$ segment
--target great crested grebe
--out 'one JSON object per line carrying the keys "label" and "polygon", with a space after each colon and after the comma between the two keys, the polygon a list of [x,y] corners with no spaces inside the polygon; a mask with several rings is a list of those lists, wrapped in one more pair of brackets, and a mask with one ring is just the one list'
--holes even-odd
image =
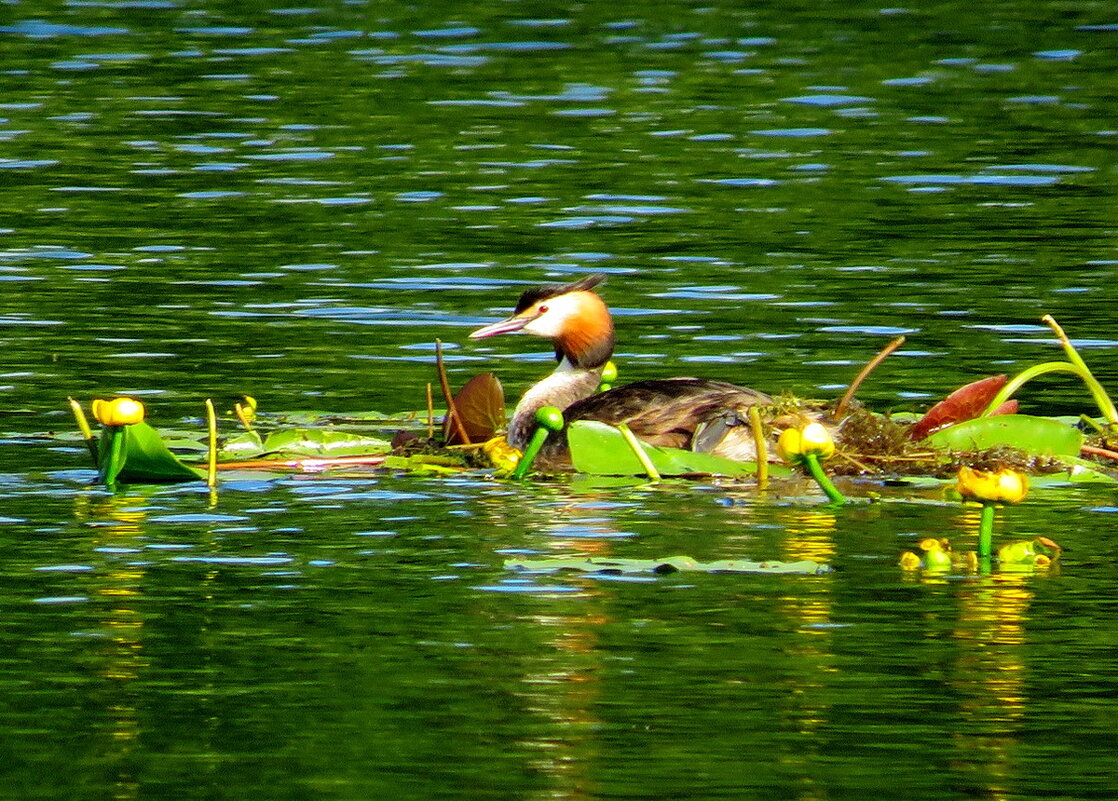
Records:
{"label": "great crested grebe", "polygon": [[[604,276],[595,274],[564,285],[545,285],[523,292],[511,317],[470,333],[471,340],[520,331],[552,340],[559,365],[555,371],[529,389],[517,404],[506,434],[510,445],[523,450],[534,430],[534,415],[541,406],[562,408],[566,424],[579,420],[595,420],[614,425],[625,423],[639,439],[651,444],[704,451],[735,460],[750,461],[757,455],[747,416],[749,406],[772,404],[772,398],[760,392],[723,382],[693,378],[647,379],[596,394],[603,368],[612,355],[615,343],[613,322],[609,310],[593,289],[604,281]],[[571,469],[565,431],[550,435],[536,462],[544,470]]]}

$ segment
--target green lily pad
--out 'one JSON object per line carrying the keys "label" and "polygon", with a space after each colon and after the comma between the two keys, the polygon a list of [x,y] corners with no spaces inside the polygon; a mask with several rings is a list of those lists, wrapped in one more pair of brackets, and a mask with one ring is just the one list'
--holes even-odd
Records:
{"label": "green lily pad", "polygon": [[687,556],[675,556],[659,559],[625,559],[590,557],[526,559],[514,558],[506,560],[504,564],[507,569],[548,573],[566,570],[579,572],[611,574],[644,573],[668,574],[678,572],[799,574],[814,575],[830,572],[831,568],[825,564],[807,560],[792,562],[768,561],[758,562],[746,560],[720,560],[704,563]]}
{"label": "green lily pad", "polygon": [[[643,475],[646,471],[626,440],[616,428],[597,421],[581,420],[571,424],[568,429],[568,440],[574,467],[579,472],[598,475]],[[709,454],[640,443],[643,449],[660,474],[665,476],[694,475],[750,476],[756,474],[756,464],[751,462],[737,462]],[[770,465],[770,474],[781,476],[791,475],[791,471],[781,465]]]}
{"label": "green lily pad", "polygon": [[1083,433],[1077,429],[1051,418],[1022,415],[1003,415],[969,420],[937,431],[924,440],[936,448],[960,451],[978,451],[1007,446],[1016,448],[1031,454],[1046,456],[1078,456],[1083,442]]}
{"label": "green lily pad", "polygon": [[102,482],[109,485],[116,483],[168,483],[201,480],[206,476],[203,471],[184,464],[169,450],[158,432],[146,422],[141,421],[127,426],[103,429],[98,448],[100,456],[99,472]]}
{"label": "green lily pad", "polygon": [[219,459],[248,459],[257,457],[265,452],[263,440],[257,431],[244,431],[226,439],[219,452]]}

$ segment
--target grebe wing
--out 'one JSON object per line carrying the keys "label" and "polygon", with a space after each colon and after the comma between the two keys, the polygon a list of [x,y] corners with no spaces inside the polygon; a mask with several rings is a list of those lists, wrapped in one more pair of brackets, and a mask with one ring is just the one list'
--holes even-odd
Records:
{"label": "grebe wing", "polygon": [[690,378],[677,378],[640,381],[590,396],[569,406],[563,413],[568,422],[581,419],[596,420],[613,425],[624,423],[641,439],[652,444],[683,448],[689,447],[696,429],[720,419],[737,416],[737,412],[750,406],[772,404],[772,399],[764,393],[724,382]]}

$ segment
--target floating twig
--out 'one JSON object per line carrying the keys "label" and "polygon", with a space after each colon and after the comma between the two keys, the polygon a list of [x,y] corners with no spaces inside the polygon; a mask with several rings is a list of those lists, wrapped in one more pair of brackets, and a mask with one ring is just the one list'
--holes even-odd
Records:
{"label": "floating twig", "polygon": [[447,405],[447,414],[461,441],[466,444],[472,443],[467,433],[455,406],[443,360],[442,351],[442,344],[440,339],[435,339],[436,366],[441,389]]}
{"label": "floating twig", "polygon": [[836,451],[836,456],[848,462],[856,467],[860,470],[866,473],[873,472],[873,468],[859,460],[849,453]]}
{"label": "floating twig", "polygon": [[475,442],[468,444],[458,444],[445,446],[447,450],[456,451],[470,451],[483,449],[487,443],[483,442]]}
{"label": "floating twig", "polygon": [[859,387],[870,374],[891,354],[906,342],[905,336],[899,336],[887,345],[872,359],[867,363],[852,382],[835,408],[834,417],[837,420],[842,418]]}
{"label": "floating twig", "polygon": [[1083,445],[1080,452],[1085,454],[1114,460],[1118,460],[1118,452],[1111,450],[1095,446]]}

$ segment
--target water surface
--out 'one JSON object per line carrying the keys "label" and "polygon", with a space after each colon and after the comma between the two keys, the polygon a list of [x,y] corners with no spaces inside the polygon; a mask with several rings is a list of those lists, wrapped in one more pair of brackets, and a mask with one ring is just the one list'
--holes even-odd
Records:
{"label": "water surface", "polygon": [[[174,1],[6,5],[0,20],[0,606],[5,622],[0,660],[0,780],[11,797],[409,797],[1105,798],[1113,794],[1115,685],[1113,490],[1039,490],[999,522],[1008,537],[1053,536],[1069,550],[1052,575],[915,580],[896,569],[896,554],[929,534],[968,544],[974,521],[935,492],[898,491],[890,502],[827,511],[813,495],[774,496],[715,482],[637,486],[581,481],[514,486],[476,476],[434,480],[369,472],[227,478],[216,503],[196,487],[132,488],[114,497],[94,487],[82,448],[38,436],[71,427],[64,400],[128,392],[145,398],[156,425],[196,425],[206,396],[225,407],[246,391],[268,410],[400,411],[422,407],[437,337],[446,344],[452,380],[495,369],[513,396],[550,368],[547,348],[525,337],[467,343],[468,330],[507,312],[524,286],[601,271],[617,318],[623,379],[692,374],[829,399],[893,336],[909,339],[859,393],[875,409],[919,410],[963,382],[1060,357],[1041,315],[1056,315],[1107,387],[1117,386],[1114,264],[1115,17],[1106,6],[1029,3],[901,9],[869,4],[550,5],[349,3],[252,9]],[[822,576],[538,576],[506,570],[506,557],[573,553],[645,558],[820,560],[835,568]],[[1024,408],[1042,413],[1091,411],[1082,389],[1058,376],[1026,390]]]}

